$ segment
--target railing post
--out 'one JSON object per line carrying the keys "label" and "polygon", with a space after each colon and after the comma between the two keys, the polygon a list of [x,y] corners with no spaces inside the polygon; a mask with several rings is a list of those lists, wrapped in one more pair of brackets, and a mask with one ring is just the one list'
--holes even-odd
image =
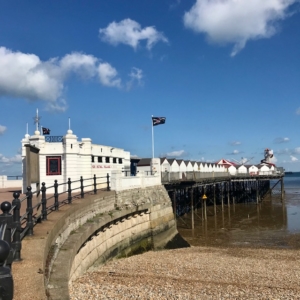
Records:
{"label": "railing post", "polygon": [[81,193],[81,198],[84,198],[84,191],[83,182],[83,178],[81,175],[80,180],[81,187],[80,185]]}
{"label": "railing post", "polygon": [[71,180],[72,179],[68,178],[68,203],[71,204],[72,202],[72,196],[71,191],[72,193],[71,184]]}
{"label": "railing post", "polygon": [[58,184],[56,179],[54,182],[54,197],[55,201],[54,206],[56,212],[59,208],[58,197]]}
{"label": "railing post", "polygon": [[4,266],[5,262],[7,259],[10,253],[10,245],[4,240],[0,240],[0,277],[1,299],[6,300],[11,300],[13,299],[14,289],[13,278],[11,273],[11,269],[8,267]]}
{"label": "railing post", "polygon": [[18,192],[14,192],[13,195],[14,199],[12,202],[12,206],[14,207],[13,212],[13,220],[14,224],[15,232],[13,236],[12,248],[13,248],[15,252],[14,257],[14,261],[20,261],[21,259],[21,231],[22,231],[20,219],[20,213],[21,203],[19,198],[20,194]]}
{"label": "railing post", "polygon": [[[13,261],[14,253],[14,251],[11,246],[12,245],[11,232],[14,225],[13,221],[13,217],[10,213],[11,209],[12,206],[10,202],[6,201],[1,204],[1,209],[3,213],[0,216],[0,229],[2,226],[2,239],[6,241],[9,245],[10,249],[10,253],[6,259],[6,265],[10,268]],[[0,238],[1,240],[1,235]]]}
{"label": "railing post", "polygon": [[97,186],[96,181],[96,177],[95,173],[93,178],[94,184],[94,194],[97,194]]}
{"label": "railing post", "polygon": [[42,200],[41,198],[42,206],[42,220],[47,220],[47,213],[46,192],[45,181],[44,183],[43,181],[41,190],[42,192]]}
{"label": "railing post", "polygon": [[27,198],[27,206],[26,210],[27,214],[27,221],[26,226],[28,229],[27,234],[28,236],[32,236],[33,234],[33,221],[32,216],[33,212],[32,203],[32,189],[30,185],[29,187],[28,185],[26,194]]}
{"label": "railing post", "polygon": [[108,172],[106,178],[107,176],[107,191],[110,191],[110,184],[109,179],[109,175]]}

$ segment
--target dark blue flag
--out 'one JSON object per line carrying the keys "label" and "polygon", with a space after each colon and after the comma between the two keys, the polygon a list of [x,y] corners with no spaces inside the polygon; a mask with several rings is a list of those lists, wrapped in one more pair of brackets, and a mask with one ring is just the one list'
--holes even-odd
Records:
{"label": "dark blue flag", "polygon": [[166,118],[164,117],[152,117],[152,120],[153,126],[162,125],[160,124],[165,124]]}
{"label": "dark blue flag", "polygon": [[43,136],[44,135],[49,135],[50,133],[50,129],[48,128],[42,127]]}

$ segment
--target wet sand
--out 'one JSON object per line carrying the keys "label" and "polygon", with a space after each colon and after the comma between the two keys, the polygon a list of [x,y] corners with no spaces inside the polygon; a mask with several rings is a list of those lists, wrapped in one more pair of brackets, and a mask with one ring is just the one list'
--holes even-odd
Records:
{"label": "wet sand", "polygon": [[243,203],[229,206],[225,205],[223,211],[220,205],[217,208],[217,215],[214,217],[214,209],[212,205],[207,208],[207,222],[204,221],[203,212],[201,208],[194,213],[194,225],[195,229],[191,231],[192,225],[192,218],[190,213],[177,219],[177,226],[180,233],[192,246],[243,247],[283,249],[300,249],[300,199],[299,195],[286,195],[285,201],[282,202],[278,196],[274,196],[266,199],[258,205],[255,203]]}

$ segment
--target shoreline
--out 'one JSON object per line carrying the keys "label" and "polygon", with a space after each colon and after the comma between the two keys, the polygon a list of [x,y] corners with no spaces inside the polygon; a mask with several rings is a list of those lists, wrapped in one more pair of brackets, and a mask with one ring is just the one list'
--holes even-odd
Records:
{"label": "shoreline", "polygon": [[151,251],[140,255],[112,261],[91,272],[85,274],[70,285],[70,299],[187,299],[295,299],[300,297],[300,288],[298,283],[300,274],[300,268],[297,263],[300,258],[300,253],[296,250],[254,249],[245,248],[203,247],[194,247],[188,248],[155,252]]}

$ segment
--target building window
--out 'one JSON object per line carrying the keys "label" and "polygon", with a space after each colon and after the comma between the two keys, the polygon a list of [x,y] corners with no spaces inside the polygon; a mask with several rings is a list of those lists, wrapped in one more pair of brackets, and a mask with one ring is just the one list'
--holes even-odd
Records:
{"label": "building window", "polygon": [[110,161],[110,157],[106,157],[106,163],[109,163]]}
{"label": "building window", "polygon": [[98,163],[102,163],[102,157],[98,157]]}
{"label": "building window", "polygon": [[119,164],[122,164],[122,158],[119,158]]}
{"label": "building window", "polygon": [[46,159],[46,175],[61,175],[61,157],[59,156],[47,156]]}
{"label": "building window", "polygon": [[117,163],[117,158],[113,158],[113,163]]}
{"label": "building window", "polygon": [[94,156],[91,156],[91,162],[94,162],[95,158],[94,160]]}

